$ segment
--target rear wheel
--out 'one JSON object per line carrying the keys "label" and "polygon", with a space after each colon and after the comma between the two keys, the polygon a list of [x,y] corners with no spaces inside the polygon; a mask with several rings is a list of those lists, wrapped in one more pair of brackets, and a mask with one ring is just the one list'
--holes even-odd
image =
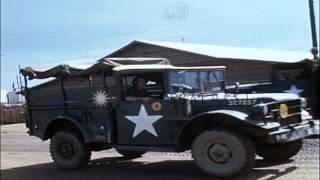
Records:
{"label": "rear wheel", "polygon": [[304,140],[297,140],[291,142],[276,144],[261,144],[257,145],[257,154],[262,157],[266,160],[272,162],[277,162],[284,161],[289,159],[295,155],[302,149],[303,141]]}
{"label": "rear wheel", "polygon": [[88,164],[91,154],[87,147],[84,143],[80,135],[75,132],[62,131],[58,131],[52,138],[50,144],[50,151],[52,158],[57,166],[64,169],[74,169],[82,167]]}
{"label": "rear wheel", "polygon": [[201,169],[205,172],[211,175],[219,177],[231,177],[249,170],[254,166],[255,160],[255,148],[249,138],[240,135],[235,133],[221,130],[211,130],[201,133],[194,141],[192,147],[192,154],[196,164]]}
{"label": "rear wheel", "polygon": [[117,152],[121,154],[123,156],[127,158],[136,158],[140,157],[144,154],[146,153],[143,151],[137,151],[125,150],[121,150],[117,149]]}

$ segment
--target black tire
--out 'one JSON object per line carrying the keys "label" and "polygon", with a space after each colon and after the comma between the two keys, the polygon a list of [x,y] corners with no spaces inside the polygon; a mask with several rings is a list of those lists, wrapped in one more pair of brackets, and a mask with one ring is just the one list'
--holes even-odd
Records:
{"label": "black tire", "polygon": [[78,133],[74,132],[62,131],[58,131],[52,138],[50,144],[50,150],[51,156],[54,162],[59,168],[66,169],[75,169],[80,168],[88,164],[88,163],[90,159],[91,153],[88,148],[84,143],[81,137]]}
{"label": "black tire", "polygon": [[303,140],[297,140],[291,142],[276,144],[261,144],[257,145],[257,154],[262,157],[267,161],[272,162],[277,162],[284,161],[289,159],[298,153],[302,148],[303,144]]}
{"label": "black tire", "polygon": [[192,147],[192,155],[194,159],[197,166],[206,173],[218,177],[232,177],[241,173],[245,173],[249,171],[254,166],[255,162],[255,147],[249,138],[245,136],[231,132],[222,130],[210,130],[202,132],[194,141]]}
{"label": "black tire", "polygon": [[136,158],[140,157],[144,154],[146,153],[143,151],[137,151],[125,150],[121,150],[117,149],[117,152],[121,154],[123,157],[128,158]]}

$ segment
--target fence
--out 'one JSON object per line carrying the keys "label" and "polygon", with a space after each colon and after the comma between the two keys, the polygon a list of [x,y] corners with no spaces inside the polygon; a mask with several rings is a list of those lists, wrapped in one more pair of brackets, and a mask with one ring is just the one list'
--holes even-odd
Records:
{"label": "fence", "polygon": [[26,112],[23,106],[8,106],[10,107],[5,106],[1,106],[1,116],[0,123],[1,125],[6,124],[23,123],[25,122],[26,118]]}

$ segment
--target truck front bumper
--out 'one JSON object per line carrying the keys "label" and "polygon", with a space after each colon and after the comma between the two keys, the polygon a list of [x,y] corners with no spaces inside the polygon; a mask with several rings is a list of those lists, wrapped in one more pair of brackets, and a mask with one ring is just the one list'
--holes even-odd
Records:
{"label": "truck front bumper", "polygon": [[267,137],[267,143],[281,143],[293,141],[295,140],[302,139],[306,137],[315,135],[319,135],[319,129],[320,125],[318,121],[308,121],[308,123],[299,124],[294,126],[286,127],[285,128],[281,127],[278,130],[270,132]]}

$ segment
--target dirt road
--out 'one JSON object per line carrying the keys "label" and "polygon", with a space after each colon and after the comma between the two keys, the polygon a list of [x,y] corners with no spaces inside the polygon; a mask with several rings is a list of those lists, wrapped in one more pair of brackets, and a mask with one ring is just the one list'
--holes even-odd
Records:
{"label": "dirt road", "polygon": [[[123,158],[113,150],[94,152],[92,158],[88,167],[78,171],[67,171],[57,169],[52,162],[48,152],[48,142],[41,142],[38,138],[27,136],[25,127],[22,123],[15,125],[9,125],[1,126],[1,179],[21,179],[25,180],[30,179],[34,180],[63,179],[109,179],[113,180],[120,179],[128,179],[132,180],[137,179],[141,180],[158,179],[164,180],[189,179],[194,179],[198,180],[205,179],[215,179],[202,173],[194,164],[189,153],[147,153],[141,158],[132,160]],[[292,159],[281,164],[271,164],[264,161],[257,157],[256,165],[250,174],[237,179],[302,179],[319,180],[319,139],[306,139],[303,150],[296,156]]]}

